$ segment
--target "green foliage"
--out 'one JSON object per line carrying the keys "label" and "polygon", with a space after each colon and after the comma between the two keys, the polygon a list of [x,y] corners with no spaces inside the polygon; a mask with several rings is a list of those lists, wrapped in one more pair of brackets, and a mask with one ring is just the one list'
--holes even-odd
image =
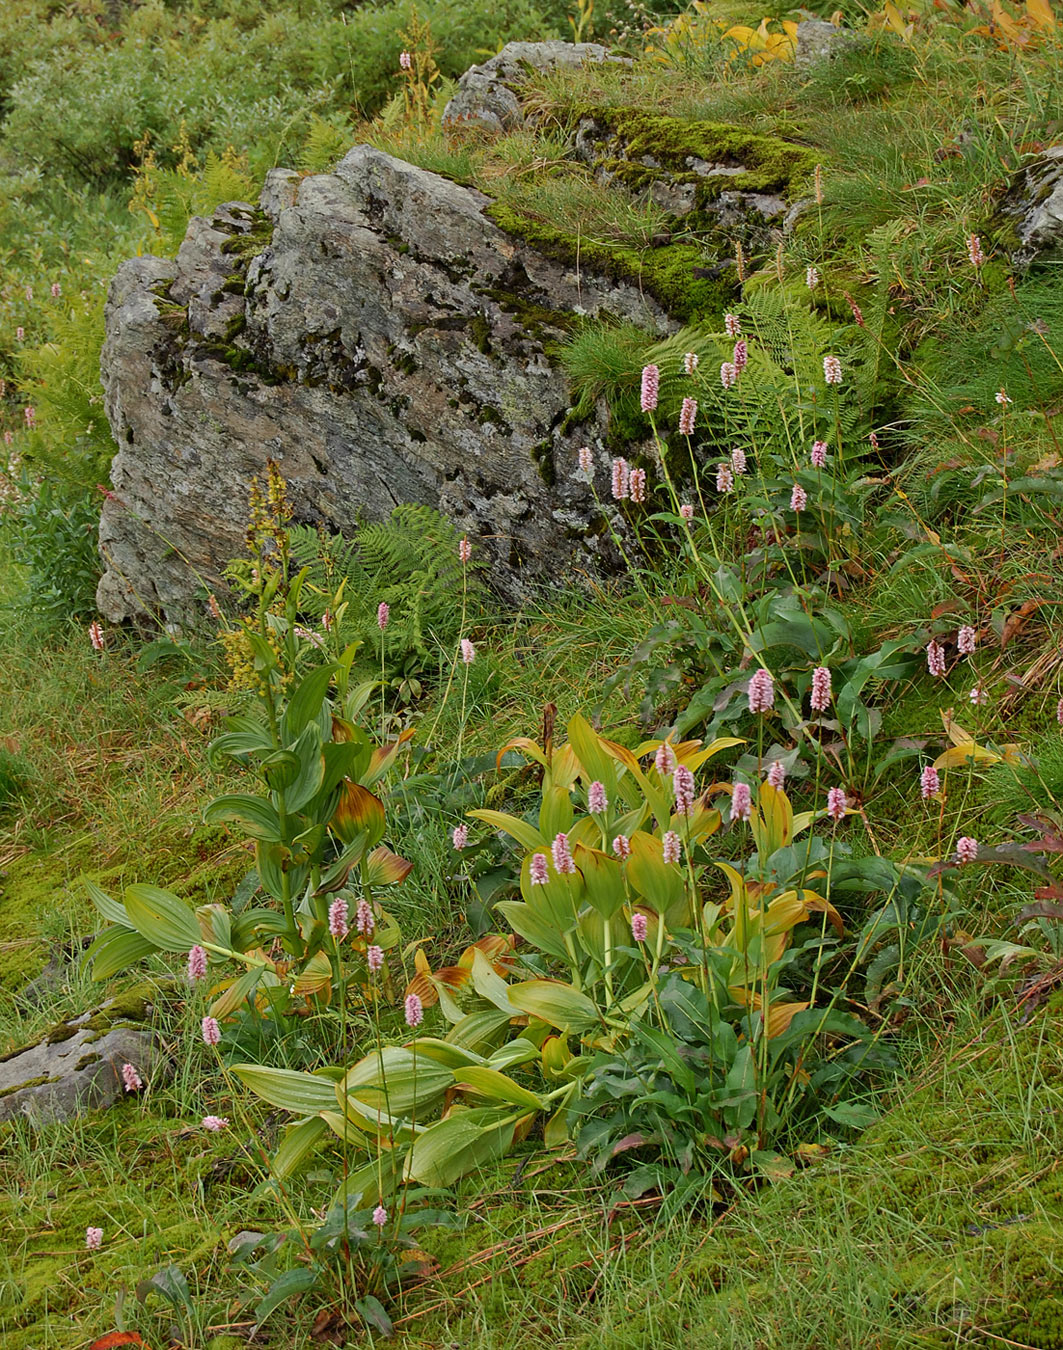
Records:
{"label": "green foliage", "polygon": [[67,487],[60,482],[34,482],[25,471],[20,479],[20,495],[0,517],[0,538],[18,561],[20,586],[10,601],[54,626],[91,617],[95,611],[95,592],[100,570],[97,549],[99,515],[98,498],[76,487]]}
{"label": "green foliage", "polygon": [[[290,533],[292,556],[297,566],[310,568],[301,604],[304,613],[320,621],[341,578],[346,580],[339,634],[344,642],[356,642],[362,649],[362,661],[383,669],[385,678],[407,696],[416,693],[424,676],[436,672],[455,645],[468,617],[477,615],[483,596],[474,571],[468,586],[459,556],[459,535],[455,527],[434,509],[416,504],[397,506],[387,522],[363,524],[349,542],[305,527],[293,527]],[[377,622],[380,602],[388,605],[390,618],[382,631]]]}

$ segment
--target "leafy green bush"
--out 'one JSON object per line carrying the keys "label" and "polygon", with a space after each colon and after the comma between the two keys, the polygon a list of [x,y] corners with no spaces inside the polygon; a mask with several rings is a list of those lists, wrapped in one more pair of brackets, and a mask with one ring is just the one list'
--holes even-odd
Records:
{"label": "leafy green bush", "polygon": [[95,591],[100,572],[97,545],[99,517],[98,499],[80,490],[45,481],[38,482],[23,473],[18,500],[8,505],[0,519],[0,536],[17,563],[22,590],[10,599],[51,624],[90,618],[95,611]]}

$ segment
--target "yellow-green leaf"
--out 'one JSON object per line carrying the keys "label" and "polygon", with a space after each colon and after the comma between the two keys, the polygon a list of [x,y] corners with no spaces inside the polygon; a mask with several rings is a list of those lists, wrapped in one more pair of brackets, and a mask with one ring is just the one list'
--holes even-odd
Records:
{"label": "yellow-green leaf", "polygon": [[594,1003],[586,995],[567,984],[548,980],[532,980],[509,986],[509,1000],[515,1007],[564,1031],[579,1032],[600,1022],[600,1015]]}
{"label": "yellow-green leaf", "polygon": [[506,1102],[535,1111],[542,1109],[543,1104],[538,1096],[498,1070],[485,1066],[469,1066],[454,1071],[454,1077],[459,1087],[469,1087],[478,1095],[502,1102]]}

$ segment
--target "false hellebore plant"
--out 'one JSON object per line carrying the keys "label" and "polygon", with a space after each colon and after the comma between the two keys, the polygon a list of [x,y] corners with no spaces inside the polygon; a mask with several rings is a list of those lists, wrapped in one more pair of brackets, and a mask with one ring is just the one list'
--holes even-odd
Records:
{"label": "false hellebore plant", "polygon": [[[742,742],[649,742],[632,751],[604,739],[578,715],[568,725],[569,742],[548,752],[524,738],[504,748],[520,750],[543,766],[542,798],[534,820],[485,809],[471,814],[518,844],[521,898],[496,907],[524,944],[518,957],[512,937],[488,937],[466,950],[456,966],[434,971],[421,951],[405,995],[410,1038],[403,1044],[379,1045],[356,1062],[308,1073],[257,1065],[235,1066],[235,1072],[257,1095],[297,1116],[274,1161],[278,1175],[291,1173],[330,1132],[364,1150],[364,1166],[348,1175],[337,1199],[353,1207],[380,1204],[401,1183],[443,1187],[505,1153],[542,1118],[546,1144],[562,1143],[596,1110],[609,1073],[653,1054],[698,1117],[697,1136],[734,1152],[736,1141],[763,1148],[821,1081],[815,1078],[831,1042],[832,1081],[854,1073],[844,1054],[867,1029],[809,996],[794,999],[782,984],[794,928],[816,914],[820,944],[828,922],[840,930],[842,921],[827,896],[803,883],[828,876],[822,839],[800,848],[794,842],[823,812],[794,816],[784,791],[762,782],[753,806],[747,785],[714,783],[699,792],[696,775],[719,751]],[[727,840],[749,828],[756,851],[742,868],[708,850],[724,819],[713,799],[743,797]],[[422,1012],[437,1004],[447,1027],[438,1037],[421,1027]]]}

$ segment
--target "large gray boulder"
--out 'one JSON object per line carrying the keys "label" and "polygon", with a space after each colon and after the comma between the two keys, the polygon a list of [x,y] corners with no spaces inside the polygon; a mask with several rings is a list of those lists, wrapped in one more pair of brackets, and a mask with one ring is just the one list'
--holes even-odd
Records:
{"label": "large gray boulder", "polygon": [[301,178],[281,170],[270,175],[258,208],[234,202],[191,222],[176,261],[141,256],[122,265],[110,288],[101,366],[107,415],[118,447],[99,534],[106,570],[97,592],[100,612],[114,621],[151,613],[177,624],[194,617],[198,597],[221,587],[220,570],[242,550],[250,480],[275,459],[288,483],[296,518],[350,534],[363,518],[382,519],[400,502],[435,506],[481,543],[501,595],[520,599],[529,581],[553,580],[570,568],[593,568],[608,543],[593,496],[574,472],[579,445],[591,444],[603,469],[608,461],[598,420],[570,425],[568,385],[546,353],[576,312],[631,320],[662,334],[675,329],[662,308],[638,288],[546,257],[494,225],[483,194],[361,145],[331,173]]}

